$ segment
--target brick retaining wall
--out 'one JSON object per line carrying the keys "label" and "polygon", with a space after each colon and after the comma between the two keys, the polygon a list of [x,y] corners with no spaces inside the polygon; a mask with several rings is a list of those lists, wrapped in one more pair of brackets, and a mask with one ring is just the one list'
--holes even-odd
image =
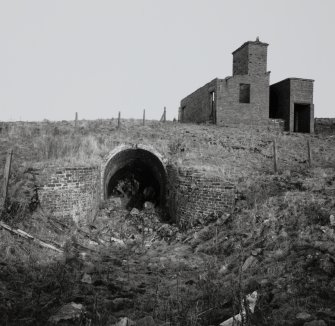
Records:
{"label": "brick retaining wall", "polygon": [[98,207],[100,200],[100,171],[98,167],[84,167],[70,168],[48,167],[38,170],[37,180],[38,188],[38,195],[42,208],[55,216],[66,218],[71,218],[75,221],[85,220],[93,217]]}
{"label": "brick retaining wall", "polygon": [[204,172],[191,168],[176,168],[168,166],[169,192],[170,212],[178,224],[183,228],[196,225],[209,219],[214,215],[220,215],[225,212],[230,212],[234,206],[236,190],[233,184],[219,177],[209,176]]}

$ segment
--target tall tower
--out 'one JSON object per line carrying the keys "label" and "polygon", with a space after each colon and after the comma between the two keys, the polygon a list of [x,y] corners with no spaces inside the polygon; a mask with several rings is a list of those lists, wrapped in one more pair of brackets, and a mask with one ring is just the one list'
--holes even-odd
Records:
{"label": "tall tower", "polygon": [[266,43],[260,42],[258,36],[256,41],[250,41],[246,42],[231,54],[233,54],[233,75],[242,75],[261,76],[267,73],[267,50],[268,44]]}

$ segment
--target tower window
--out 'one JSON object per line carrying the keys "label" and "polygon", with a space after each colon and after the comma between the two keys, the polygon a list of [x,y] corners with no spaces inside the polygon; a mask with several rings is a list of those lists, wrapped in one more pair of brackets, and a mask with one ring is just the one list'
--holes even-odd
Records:
{"label": "tower window", "polygon": [[250,84],[240,84],[239,101],[241,103],[250,103]]}

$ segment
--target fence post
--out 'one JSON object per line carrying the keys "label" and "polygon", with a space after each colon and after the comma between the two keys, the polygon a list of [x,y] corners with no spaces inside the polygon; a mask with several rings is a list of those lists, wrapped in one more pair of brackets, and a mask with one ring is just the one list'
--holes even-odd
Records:
{"label": "fence post", "polygon": [[308,156],[308,161],[309,167],[312,167],[312,156],[311,149],[310,140],[307,140],[307,144]]}
{"label": "fence post", "polygon": [[75,112],[75,130],[77,128],[78,124],[78,114],[79,113]]}
{"label": "fence post", "polygon": [[5,166],[4,171],[3,191],[3,197],[2,208],[4,208],[6,203],[8,187],[10,171],[11,167],[11,163],[12,159],[13,149],[10,149],[7,154]]}
{"label": "fence post", "polygon": [[165,124],[166,120],[166,107],[164,107],[164,116],[163,121]]}
{"label": "fence post", "polygon": [[143,111],[143,127],[145,124],[145,108]]}
{"label": "fence post", "polygon": [[121,113],[119,110],[118,115],[118,130],[120,128],[121,124]]}
{"label": "fence post", "polygon": [[277,151],[277,147],[276,140],[273,140],[273,151],[274,167],[274,172],[277,173],[278,171],[278,162]]}

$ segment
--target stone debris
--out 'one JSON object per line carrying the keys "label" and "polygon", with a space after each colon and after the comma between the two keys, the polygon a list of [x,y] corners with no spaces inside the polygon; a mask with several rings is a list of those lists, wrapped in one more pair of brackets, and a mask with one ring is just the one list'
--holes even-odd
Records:
{"label": "stone debris", "polygon": [[218,272],[220,275],[224,275],[228,273],[228,269],[227,265],[222,265]]}
{"label": "stone debris", "polygon": [[301,312],[296,315],[296,319],[305,321],[309,321],[312,320],[312,315],[308,314],[310,313],[305,312]]}
{"label": "stone debris", "polygon": [[82,317],[83,313],[84,314],[85,310],[82,304],[77,304],[73,302],[70,303],[65,305],[60,308],[55,315],[51,316],[48,321],[53,324],[56,324],[63,321],[75,321]]}
{"label": "stone debris", "polygon": [[[246,314],[244,306],[242,310],[239,314],[238,314],[221,323],[219,326],[231,326],[236,325],[236,321],[240,322],[242,319],[242,315],[245,316]],[[246,296],[246,300],[249,306],[249,310],[253,313],[256,305],[258,293],[255,290],[254,292]]]}
{"label": "stone debris", "polygon": [[153,318],[151,317],[153,316],[147,316],[143,318],[136,321],[136,326],[156,326],[156,324]]}
{"label": "stone debris", "polygon": [[304,325],[302,326],[326,326],[328,325],[324,322],[326,321],[320,320],[316,320],[312,321],[304,323]]}
{"label": "stone debris", "polygon": [[93,284],[92,279],[90,275],[85,273],[82,278],[81,281],[83,283],[92,284],[92,282]]}
{"label": "stone debris", "polygon": [[155,205],[151,202],[147,201],[144,203],[144,209],[145,209],[149,210],[154,209]]}
{"label": "stone debris", "polygon": [[110,237],[110,241],[113,243],[114,242],[122,247],[126,247],[126,245],[124,241],[116,238],[114,237]]}
{"label": "stone debris", "polygon": [[254,256],[249,256],[244,263],[242,267],[242,271],[244,272],[245,271],[249,268],[253,266],[257,263],[257,258]]}
{"label": "stone debris", "polygon": [[124,317],[120,319],[116,324],[112,325],[113,326],[136,326],[136,323],[130,319],[126,317]]}
{"label": "stone debris", "polygon": [[119,197],[113,197],[109,198],[109,200],[110,206],[115,207],[121,207],[122,205],[122,199]]}
{"label": "stone debris", "polygon": [[141,214],[140,213],[140,212],[137,208],[133,208],[130,212],[131,217],[132,216]]}

